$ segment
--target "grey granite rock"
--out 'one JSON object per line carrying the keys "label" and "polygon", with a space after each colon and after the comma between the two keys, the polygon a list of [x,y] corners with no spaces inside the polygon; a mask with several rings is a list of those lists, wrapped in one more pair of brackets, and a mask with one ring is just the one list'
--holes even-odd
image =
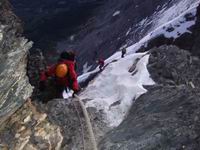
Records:
{"label": "grey granite rock", "polygon": [[[180,150],[184,149],[191,150],[198,150],[200,146],[200,124],[199,120],[200,108],[199,70],[199,66],[200,60],[194,57],[188,52],[180,49],[174,46],[162,46],[162,47],[151,50],[150,64],[149,64],[148,68],[152,77],[157,83],[156,85],[148,88],[148,92],[137,99],[130,110],[129,114],[121,124],[115,129],[105,135],[104,138],[99,145],[101,150],[174,150]],[[168,84],[167,80],[171,80],[174,84]],[[189,80],[196,86],[190,86],[193,84],[187,84]],[[164,73],[165,70],[169,70],[169,75]],[[172,75],[174,71],[176,74]]]}
{"label": "grey granite rock", "polygon": [[10,8],[10,5],[7,0],[2,0],[0,3],[0,124],[5,120],[21,106],[32,93],[32,88],[29,82],[28,78],[26,74],[27,60],[28,51],[33,43],[27,41],[26,39],[20,36],[22,29],[20,24],[20,20],[13,14]]}

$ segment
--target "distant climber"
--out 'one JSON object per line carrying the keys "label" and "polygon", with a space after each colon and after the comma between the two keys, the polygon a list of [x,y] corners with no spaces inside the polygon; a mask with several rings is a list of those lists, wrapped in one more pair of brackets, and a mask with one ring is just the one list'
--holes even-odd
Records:
{"label": "distant climber", "polygon": [[63,52],[60,54],[60,58],[59,58],[57,63],[51,66],[47,69],[41,73],[39,87],[41,91],[47,90],[47,83],[46,82],[49,77],[51,77],[51,80],[49,80],[49,84],[48,86],[53,86],[49,91],[48,89],[48,94],[50,94],[54,97],[51,98],[62,98],[62,92],[68,88],[72,89],[75,92],[73,93],[77,93],[80,90],[77,79],[77,75],[75,69],[75,54],[72,52]]}
{"label": "distant climber", "polygon": [[97,60],[97,62],[99,66],[100,71],[102,71],[105,63],[103,59],[101,59],[101,58]]}
{"label": "distant climber", "polygon": [[120,51],[122,52],[121,58],[124,58],[124,56],[126,53],[126,48],[124,48]]}

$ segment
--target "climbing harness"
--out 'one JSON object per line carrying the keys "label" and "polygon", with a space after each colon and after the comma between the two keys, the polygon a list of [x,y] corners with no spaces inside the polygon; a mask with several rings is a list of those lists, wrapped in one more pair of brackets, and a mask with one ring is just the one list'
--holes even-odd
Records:
{"label": "climbing harness", "polygon": [[75,94],[74,97],[75,95],[75,97],[78,101],[82,109],[86,122],[86,123],[88,130],[90,138],[90,139],[92,146],[93,150],[97,150],[97,146],[93,130],[89,116],[85,106],[84,105],[84,104],[80,98]]}

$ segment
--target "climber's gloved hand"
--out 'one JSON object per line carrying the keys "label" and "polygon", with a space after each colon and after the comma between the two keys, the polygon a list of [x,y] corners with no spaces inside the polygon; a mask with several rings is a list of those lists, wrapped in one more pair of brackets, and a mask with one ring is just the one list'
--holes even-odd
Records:
{"label": "climber's gloved hand", "polygon": [[40,81],[39,83],[39,87],[40,91],[44,91],[46,88],[46,82],[44,81]]}
{"label": "climber's gloved hand", "polygon": [[76,90],[75,89],[73,95],[72,95],[74,99],[75,95],[77,95],[81,90],[81,88],[80,88]]}

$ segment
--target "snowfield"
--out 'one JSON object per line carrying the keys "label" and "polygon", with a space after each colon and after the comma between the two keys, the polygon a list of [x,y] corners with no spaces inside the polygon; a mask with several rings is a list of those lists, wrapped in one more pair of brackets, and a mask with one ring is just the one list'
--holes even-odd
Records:
{"label": "snowfield", "polygon": [[[196,21],[197,6],[198,6],[200,2],[199,1],[194,4],[193,4],[191,8],[181,14],[177,17],[170,21],[162,25],[154,30],[148,34],[137,43],[127,48],[127,50],[129,54],[134,53],[140,48],[143,46],[147,47],[146,46],[148,45],[148,41],[161,35],[163,35],[167,38],[173,38],[175,39],[179,37],[183,34],[187,32],[190,33],[190,31],[188,30],[191,26],[195,25]],[[187,20],[186,16],[188,16],[188,14],[191,19],[192,17],[195,18],[191,20],[189,19]]]}
{"label": "snowfield", "polygon": [[164,24],[172,20],[177,17],[181,14],[185,13],[186,12],[191,8],[197,7],[198,3],[199,5],[199,0],[182,0],[180,1],[175,5],[170,6],[172,7],[167,8],[167,7],[165,4],[160,11],[157,12],[156,11],[152,20],[157,20],[154,23],[154,27],[156,27],[156,28],[163,25]]}
{"label": "snowfield", "polygon": [[[149,56],[144,53],[137,53],[128,56],[125,58],[121,59],[116,62],[114,62],[109,65],[105,69],[86,89],[80,96],[83,99],[91,99],[86,104],[87,107],[95,107],[98,111],[102,111],[105,117],[105,121],[112,127],[118,126],[122,121],[132,104],[140,95],[144,94],[147,90],[142,85],[153,85],[154,83],[150,77],[146,66],[148,63]],[[137,63],[135,68],[133,72],[137,72],[133,75],[128,71],[137,59],[141,59]]]}

